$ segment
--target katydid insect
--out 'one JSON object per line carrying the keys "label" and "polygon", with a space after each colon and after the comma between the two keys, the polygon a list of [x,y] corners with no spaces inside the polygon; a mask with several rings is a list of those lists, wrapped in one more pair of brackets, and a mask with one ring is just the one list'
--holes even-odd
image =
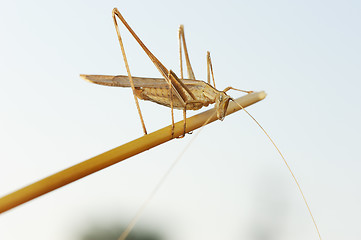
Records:
{"label": "katydid insect", "polygon": [[[128,76],[121,75],[117,76],[101,75],[81,75],[82,78],[93,83],[109,86],[124,87],[131,87],[142,125],[144,134],[147,134],[144,122],[138,102],[138,98],[144,100],[148,100],[171,108],[172,118],[172,137],[174,132],[174,119],[173,110],[174,108],[183,110],[184,124],[184,136],[186,132],[186,110],[196,110],[214,103],[218,119],[223,120],[230,100],[234,100],[225,93],[230,89],[249,93],[253,92],[237,89],[229,86],[222,91],[215,89],[215,84],[211,60],[209,51],[207,54],[207,82],[196,80],[190,62],[185,39],[184,29],[182,24],[179,29],[180,78],[171,70],[169,70],[156,58],[135,33],[117,9],[114,8],[112,14],[126,69]],[[129,66],[120,33],[116,17],[118,17],[145,52],[164,78],[153,78],[135,77],[131,75]],[[252,115],[251,115],[241,106],[240,106],[256,123],[263,131],[279,153],[295,181],[314,224],[320,240],[321,237],[315,220],[300,186],[296,178],[282,154],[277,146],[265,130]],[[133,227],[140,212],[136,216],[119,239],[125,239],[132,227]],[[186,63],[188,75],[188,79],[183,78],[182,48],[184,51],[184,55]],[[159,187],[171,169],[171,167],[152,193],[154,194]],[[143,209],[152,196],[152,194],[143,206],[140,211]],[[213,85],[211,85],[210,80],[212,75]]]}
{"label": "katydid insect", "polygon": [[[222,92],[215,88],[215,84],[211,60],[209,51],[207,54],[207,83],[196,79],[190,62],[185,39],[184,28],[181,24],[179,31],[179,39],[180,67],[181,73],[179,78],[172,70],[168,70],[153,54],[145,45],[136,34],[116,8],[115,8],[112,15],[117,33],[128,75],[129,76],[85,75],[81,75],[82,78],[93,83],[109,86],[124,87],[131,87],[133,91],[135,101],[143,128],[144,134],[147,134],[146,128],[138,102],[138,98],[144,100],[148,100],[171,108],[172,120],[172,137],[174,129],[174,119],[173,108],[183,110],[184,124],[184,136],[186,132],[186,110],[197,110],[210,104],[215,104],[218,119],[223,120],[225,116],[229,102],[232,98],[225,93],[231,89],[248,93],[253,91],[246,91],[230,87],[225,88]],[[118,17],[145,52],[163,76],[163,78],[144,78],[131,76],[131,75],[119,29],[116,18]],[[188,75],[188,79],[183,79],[182,48],[183,46]],[[212,74],[213,86],[211,85],[210,80]]]}

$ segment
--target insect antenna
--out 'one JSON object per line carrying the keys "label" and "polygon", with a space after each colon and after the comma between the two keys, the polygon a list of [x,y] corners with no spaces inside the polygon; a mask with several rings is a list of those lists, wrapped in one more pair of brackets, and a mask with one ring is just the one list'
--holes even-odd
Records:
{"label": "insect antenna", "polygon": [[230,99],[239,106],[259,127],[264,133],[270,141],[277,151],[283,160],[287,168],[291,174],[293,179],[296,184],[299,191],[302,196],[304,202],[306,206],[313,223],[314,226],[317,232],[318,236],[319,239],[322,240],[321,235],[319,231],[318,226],[313,215],[305,196],[299,183],[296,177],[288,163],[280,150],[276,144],[265,129],[262,126],[247,110],[232,98]]}

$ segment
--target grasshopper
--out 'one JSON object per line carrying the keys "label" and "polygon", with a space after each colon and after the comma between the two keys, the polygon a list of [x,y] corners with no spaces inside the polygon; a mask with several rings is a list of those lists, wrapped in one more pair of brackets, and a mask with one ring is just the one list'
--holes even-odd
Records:
{"label": "grasshopper", "polygon": [[[248,91],[237,89],[229,86],[222,91],[216,90],[212,64],[209,51],[207,54],[207,82],[196,80],[189,58],[184,31],[184,26],[180,26],[178,35],[179,43],[180,78],[171,70],[169,70],[158,60],[139,38],[120,13],[116,7],[112,12],[113,19],[128,76],[122,75],[115,76],[103,75],[81,75],[82,78],[93,83],[109,86],[124,87],[131,87],[136,105],[145,135],[147,133],[139,105],[138,99],[151,101],[171,108],[172,120],[172,138],[174,133],[174,119],[173,108],[183,110],[184,124],[184,130],[183,137],[186,133],[186,110],[196,110],[214,103],[218,120],[224,120],[229,102],[234,100],[225,93],[231,89],[247,93],[252,93],[252,91]],[[163,78],[155,78],[135,77],[131,75],[129,66],[120,33],[117,21],[117,16],[145,52],[161,74]],[[307,208],[319,238],[321,240],[321,236],[311,210],[300,186],[295,176],[283,155],[275,143],[258,121],[241,106],[240,106],[253,120],[257,124],[267,137],[280,155],[292,176],[295,182]],[[137,218],[144,207],[140,211],[119,239],[125,239],[130,230],[134,225]],[[183,79],[183,55],[182,50],[184,50],[184,54],[188,75],[188,79]],[[157,189],[165,178],[163,178],[156,188]],[[213,85],[212,87],[210,80],[212,76]]]}
{"label": "grasshopper", "polygon": [[[139,105],[138,99],[151,101],[171,108],[172,122],[172,138],[174,133],[174,117],[173,108],[183,110],[184,126],[183,137],[186,132],[186,110],[197,110],[201,108],[215,103],[215,107],[218,119],[223,120],[225,117],[229,101],[233,99],[225,93],[231,89],[248,93],[253,91],[245,91],[231,87],[227,87],[222,91],[216,89],[215,84],[210,54],[211,53],[207,52],[207,83],[200,80],[196,80],[189,58],[185,37],[183,24],[180,26],[178,36],[179,42],[180,78],[171,70],[167,69],[153,54],[145,45],[129,25],[116,7],[112,12],[113,19],[118,38],[128,75],[108,76],[110,75],[79,75],[84,79],[93,83],[107,86],[126,87],[131,87],[133,92],[134,98],[144,133],[147,134],[147,132],[141,111]],[[153,78],[135,77],[131,75],[129,66],[125,52],[116,17],[120,20],[149,57],[163,77],[164,78]],[[184,50],[184,54],[188,75],[188,79],[183,79],[183,60],[182,47]],[[213,86],[211,85],[210,80],[211,75],[213,82]]]}

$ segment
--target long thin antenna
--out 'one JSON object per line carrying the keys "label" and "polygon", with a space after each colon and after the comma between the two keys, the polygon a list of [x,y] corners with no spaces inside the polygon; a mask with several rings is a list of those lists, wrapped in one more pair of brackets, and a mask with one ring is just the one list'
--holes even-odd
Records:
{"label": "long thin antenna", "polygon": [[268,138],[272,144],[276,149],[283,160],[288,169],[292,176],[296,184],[305,204],[312,219],[313,223],[318,235],[319,239],[322,240],[317,224],[309,206],[308,202],[296,177],[282,153],[273,140],[267,132],[255,118],[240,104],[234,100],[232,98],[232,101],[236,103],[241,109],[245,111],[247,115],[252,118],[252,119],[261,129]]}

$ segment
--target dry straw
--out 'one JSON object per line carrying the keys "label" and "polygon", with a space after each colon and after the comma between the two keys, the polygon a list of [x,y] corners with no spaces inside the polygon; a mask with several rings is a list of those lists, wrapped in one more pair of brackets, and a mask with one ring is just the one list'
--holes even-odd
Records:
{"label": "dry straw", "polygon": [[[18,190],[5,196],[0,199],[0,213],[4,212],[33,199],[84,177],[105,168],[124,160],[130,157],[152,148],[168,141],[172,139],[171,132],[171,125],[120,146],[61,171]],[[206,121],[212,122],[217,120],[215,109],[210,109],[187,119],[187,127],[186,131],[190,132],[204,125]],[[248,94],[235,100],[240,106],[246,107],[264,99],[266,95],[263,91],[254,93]],[[183,120],[175,124],[174,137],[178,137],[182,135],[184,130]],[[236,103],[230,102],[227,112],[228,115],[242,109]]]}

